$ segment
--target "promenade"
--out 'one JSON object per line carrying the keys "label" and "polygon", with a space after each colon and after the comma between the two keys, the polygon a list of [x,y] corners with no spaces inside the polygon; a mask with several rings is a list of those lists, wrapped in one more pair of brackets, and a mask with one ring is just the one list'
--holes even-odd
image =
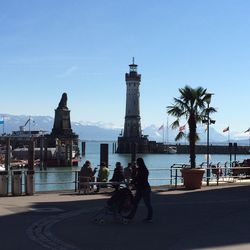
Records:
{"label": "promenade", "polygon": [[106,201],[111,195],[106,193],[86,195],[79,195],[73,192],[47,193],[40,193],[33,196],[5,197],[0,197],[0,250],[42,250],[46,249],[63,250],[116,250],[189,249],[250,249],[250,185],[231,184],[220,186],[204,187],[200,190],[187,191],[183,189],[173,190],[167,190],[163,188],[153,189],[152,201],[154,209],[154,219],[152,223],[141,222],[147,212],[142,201],[135,219],[126,225],[110,220],[104,225],[98,225],[91,222],[91,216],[97,211],[105,206]]}

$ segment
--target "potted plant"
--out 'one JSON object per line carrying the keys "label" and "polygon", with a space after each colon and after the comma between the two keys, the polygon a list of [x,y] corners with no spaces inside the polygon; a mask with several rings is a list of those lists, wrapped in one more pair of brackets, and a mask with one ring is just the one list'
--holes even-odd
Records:
{"label": "potted plant", "polygon": [[[211,99],[212,94],[207,92],[207,90],[202,87],[193,88],[189,86],[184,87],[179,89],[180,94],[181,94],[179,98],[174,98],[174,103],[167,107],[167,113],[177,119],[170,125],[174,129],[180,127],[180,119],[185,119],[188,125],[189,132],[187,136],[189,143],[190,164],[190,168],[184,168],[181,170],[184,181],[184,184],[187,189],[192,189],[201,188],[203,173],[204,175],[205,169],[197,168],[196,163],[196,159],[195,146],[198,139],[199,141],[199,137],[196,130],[198,123],[202,123],[202,120],[210,114],[216,112],[215,108],[209,106]],[[175,139],[177,141],[186,136],[181,128]]]}

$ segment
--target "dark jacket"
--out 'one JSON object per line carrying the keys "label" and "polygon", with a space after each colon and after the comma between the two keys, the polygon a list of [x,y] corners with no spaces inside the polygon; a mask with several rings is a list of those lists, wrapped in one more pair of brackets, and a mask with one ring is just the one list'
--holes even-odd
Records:
{"label": "dark jacket", "polygon": [[122,167],[116,167],[114,170],[114,172],[111,180],[109,181],[118,181],[116,182],[124,181],[124,172]]}
{"label": "dark jacket", "polygon": [[131,183],[135,185],[135,187],[138,191],[149,190],[147,189],[151,190],[150,184],[149,184],[148,180],[149,172],[147,168],[141,167],[137,169],[137,171],[136,175],[132,181]]}

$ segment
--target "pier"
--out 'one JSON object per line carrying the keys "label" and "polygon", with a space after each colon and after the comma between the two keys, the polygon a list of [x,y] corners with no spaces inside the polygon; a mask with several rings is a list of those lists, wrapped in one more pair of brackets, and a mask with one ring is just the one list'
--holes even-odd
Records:
{"label": "pier", "polygon": [[[243,146],[239,145],[236,143],[231,143],[223,145],[210,144],[209,147],[209,153],[212,154],[229,154],[233,155],[242,154],[250,154],[250,146]],[[189,145],[188,145],[175,144],[170,146],[175,146],[178,154],[188,154],[189,152]],[[201,145],[197,144],[195,150],[196,148],[196,154],[207,154],[207,145]]]}

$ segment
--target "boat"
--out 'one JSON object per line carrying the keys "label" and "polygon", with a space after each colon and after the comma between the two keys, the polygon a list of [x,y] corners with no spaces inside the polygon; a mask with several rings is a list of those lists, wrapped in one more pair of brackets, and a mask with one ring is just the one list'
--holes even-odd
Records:
{"label": "boat", "polygon": [[176,154],[177,152],[177,148],[174,146],[168,146],[167,152],[170,154]]}
{"label": "boat", "polygon": [[0,164],[0,171],[5,171],[5,168],[4,164]]}
{"label": "boat", "polygon": [[[65,153],[62,149],[60,152],[55,148],[47,148],[47,156],[45,160],[44,158],[44,162],[46,166],[63,166],[67,165],[67,161],[65,158]],[[25,160],[28,159],[29,150],[26,146],[21,148],[17,148],[12,150],[12,154],[14,159],[16,159],[17,165],[21,163],[25,163]],[[73,166],[77,166],[79,161],[78,152],[75,148],[72,151],[72,164]],[[34,165],[39,165],[41,152],[40,153],[40,148],[34,148],[35,162],[37,162],[38,163]],[[27,160],[27,164],[24,167],[29,164]]]}

